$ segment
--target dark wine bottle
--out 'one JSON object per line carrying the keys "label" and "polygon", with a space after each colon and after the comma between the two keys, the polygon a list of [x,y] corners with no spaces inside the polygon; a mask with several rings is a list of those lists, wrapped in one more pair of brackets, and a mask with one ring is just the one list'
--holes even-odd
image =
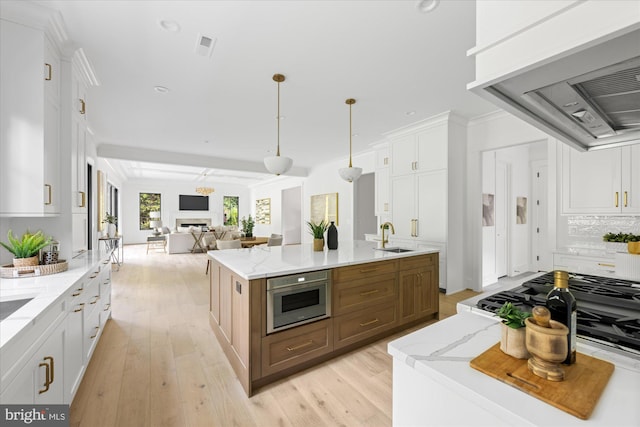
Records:
{"label": "dark wine bottle", "polygon": [[568,279],[568,272],[558,270],[554,272],[554,288],[547,294],[546,305],[549,310],[551,315],[551,319],[566,325],[569,330],[567,337],[567,356],[563,363],[567,365],[575,363],[576,359],[576,337],[577,323],[576,300],[569,290]]}
{"label": "dark wine bottle", "polygon": [[338,232],[337,228],[334,223],[334,221],[331,221],[331,223],[327,230],[327,245],[328,249],[333,250],[338,248]]}

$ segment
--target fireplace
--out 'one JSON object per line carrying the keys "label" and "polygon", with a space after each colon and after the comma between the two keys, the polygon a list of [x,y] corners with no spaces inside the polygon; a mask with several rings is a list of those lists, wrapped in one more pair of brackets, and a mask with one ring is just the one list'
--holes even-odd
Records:
{"label": "fireplace", "polygon": [[211,227],[211,219],[207,218],[176,218],[176,228],[183,227],[188,227],[192,226],[197,227]]}

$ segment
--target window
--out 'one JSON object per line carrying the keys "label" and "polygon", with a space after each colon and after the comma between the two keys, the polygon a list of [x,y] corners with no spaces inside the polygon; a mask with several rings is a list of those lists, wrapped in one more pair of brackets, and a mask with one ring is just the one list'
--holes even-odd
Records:
{"label": "window", "polygon": [[149,213],[154,211],[161,212],[161,194],[157,193],[140,193],[139,198],[139,230],[151,230]]}
{"label": "window", "polygon": [[238,225],[238,212],[239,196],[224,196],[223,199],[224,225]]}

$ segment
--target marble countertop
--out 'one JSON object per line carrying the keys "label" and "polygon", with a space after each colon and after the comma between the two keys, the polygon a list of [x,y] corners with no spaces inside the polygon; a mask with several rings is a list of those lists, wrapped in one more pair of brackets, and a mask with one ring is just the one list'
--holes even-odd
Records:
{"label": "marble countertop", "polygon": [[439,249],[417,249],[402,253],[395,253],[376,250],[378,243],[364,240],[340,241],[336,250],[313,251],[312,244],[276,246],[257,246],[253,248],[209,251],[208,256],[224,265],[247,280],[266,278],[345,266],[400,258],[439,252]]}
{"label": "marble countertop", "polygon": [[107,256],[107,252],[96,250],[98,251],[88,251],[68,261],[68,270],[56,274],[34,277],[25,277],[12,279],[0,278],[0,301],[6,301],[31,298],[33,299],[0,322],[0,348],[8,343],[29,325],[37,321],[38,317],[52,304],[61,299],[70,287],[79,280],[94,266]]}
{"label": "marble countertop", "polygon": [[[469,362],[500,340],[499,319],[481,316],[468,312],[463,312],[412,333],[389,343],[388,351],[395,359],[404,363],[416,371],[428,387],[435,383],[457,393],[462,398],[451,405],[464,405],[464,399],[481,406],[497,416],[510,420],[510,425],[555,425],[560,426],[583,425],[623,426],[640,424],[640,387],[640,361],[617,354],[583,345],[578,343],[578,352],[615,363],[615,370],[590,419],[586,421],[577,418],[470,367]],[[471,418],[468,425],[476,424]]]}

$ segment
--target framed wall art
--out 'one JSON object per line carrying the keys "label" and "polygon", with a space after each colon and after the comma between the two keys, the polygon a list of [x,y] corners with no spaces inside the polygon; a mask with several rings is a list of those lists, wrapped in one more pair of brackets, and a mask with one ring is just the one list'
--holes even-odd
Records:
{"label": "framed wall art", "polygon": [[319,223],[323,220],[327,223],[334,221],[335,225],[339,225],[338,220],[338,193],[328,193],[311,196],[310,221],[315,223]]}
{"label": "framed wall art", "polygon": [[266,198],[262,199],[256,199],[256,212],[255,216],[257,224],[271,224],[271,219],[270,198]]}

